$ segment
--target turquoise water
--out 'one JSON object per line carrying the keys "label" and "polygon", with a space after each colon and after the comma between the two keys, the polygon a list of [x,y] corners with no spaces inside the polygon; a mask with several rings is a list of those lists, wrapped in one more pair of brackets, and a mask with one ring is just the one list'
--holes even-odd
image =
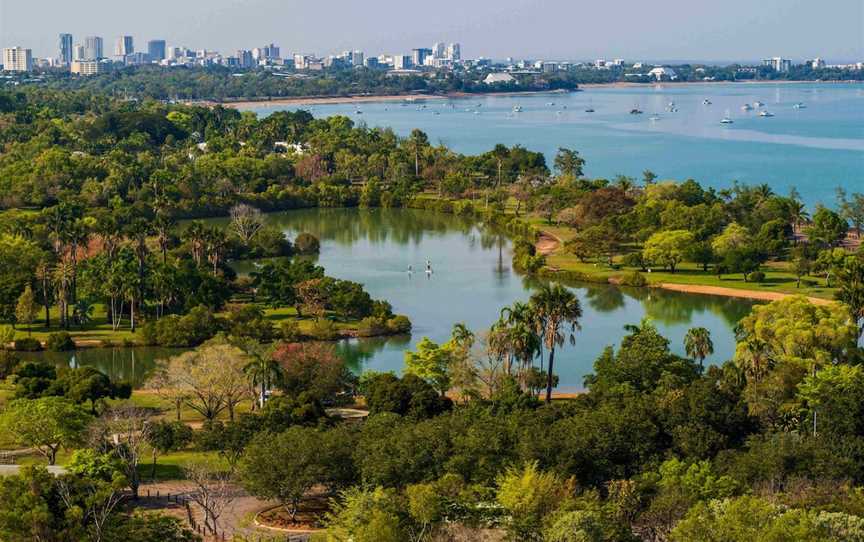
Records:
{"label": "turquoise water", "polygon": [[[248,108],[263,116],[280,109],[307,109],[317,116],[345,115],[371,126],[389,126],[403,135],[418,127],[426,132],[434,143],[441,142],[463,153],[484,152],[498,143],[517,144],[546,153],[549,164],[558,147],[576,148],[587,160],[586,175],[611,178],[619,173],[640,178],[643,171],[649,168],[663,179],[694,179],[718,189],[729,188],[734,180],[750,184],[769,183],[777,193],[786,194],[794,186],[809,205],[835,203],[835,188],[841,186],[850,191],[864,191],[864,84],[831,84],[727,84],[609,88],[590,88],[577,93],[522,96],[492,96],[447,100],[432,99],[404,105],[396,102],[302,106],[256,106]],[[763,118],[740,107],[759,100],[775,117]],[[735,124],[725,125],[718,123],[727,112]],[[634,106],[644,111],[641,116],[628,113]],[[678,112],[667,112],[669,102],[675,102]],[[519,114],[512,111],[517,105],[523,109]],[[793,108],[800,101],[806,108]],[[594,114],[583,111],[592,106]],[[702,105],[707,98],[713,104]],[[656,112],[658,120],[649,119]]]}
{"label": "turquoise water", "polygon": [[[318,262],[330,276],[362,282],[372,296],[390,301],[395,312],[408,315],[415,326],[410,337],[345,341],[338,347],[357,370],[401,371],[404,353],[426,335],[438,343],[448,339],[453,323],[463,322],[480,335],[497,319],[501,308],[519,300],[527,300],[537,283],[512,271],[510,242],[503,236],[468,219],[433,212],[402,209],[310,209],[268,214],[268,221],[284,230],[291,238],[304,230],[321,238],[322,247]],[[670,341],[673,351],[683,355],[683,336],[690,327],[701,326],[711,330],[716,352],[706,362],[718,363],[730,358],[734,352],[734,326],[754,305],[746,300],[645,289],[628,289],[597,285],[571,285],[582,303],[584,315],[575,346],[566,346],[556,358],[556,371],[560,377],[559,391],[581,390],[584,376],[592,372],[593,363],[606,346],[618,344],[625,333],[625,324],[637,324],[645,317],[650,318]],[[430,278],[421,272],[427,259],[432,262],[433,272]],[[238,272],[248,271],[250,264],[238,261]],[[406,270],[410,264],[416,271],[410,277]]]}

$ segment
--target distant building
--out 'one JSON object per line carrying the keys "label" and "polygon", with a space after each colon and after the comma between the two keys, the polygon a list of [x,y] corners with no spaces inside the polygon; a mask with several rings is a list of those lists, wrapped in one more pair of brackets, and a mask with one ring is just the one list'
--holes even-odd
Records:
{"label": "distant building", "polygon": [[486,76],[483,82],[488,85],[495,84],[505,84],[517,82],[513,76],[508,73],[491,73]]}
{"label": "distant building", "polygon": [[114,53],[116,57],[120,59],[124,59],[127,55],[131,55],[134,51],[134,42],[132,36],[121,36],[116,39]]}
{"label": "distant building", "polygon": [[77,60],[72,62],[70,70],[72,74],[84,76],[92,76],[107,71],[107,67],[105,63],[95,60]]}
{"label": "distant building", "polygon": [[417,48],[412,50],[412,61],[413,65],[418,66],[422,66],[426,64],[426,58],[432,55],[432,50],[427,48]]}
{"label": "distant building", "polygon": [[677,74],[673,68],[660,66],[654,68],[648,72],[648,76],[654,78],[659,81],[664,80],[674,80],[678,78]]}
{"label": "distant building", "polygon": [[147,53],[141,52],[134,52],[129,54],[124,57],[124,60],[127,65],[139,65],[149,63],[151,59]]}
{"label": "distant building", "polygon": [[238,66],[244,68],[248,68],[254,66],[254,60],[253,55],[251,50],[237,50],[236,55]]}
{"label": "distant building", "polygon": [[80,44],[73,45],[73,56],[72,61],[80,60],[84,60],[85,50],[84,46]]}
{"label": "distant building", "polygon": [[411,56],[407,55],[393,55],[393,68],[397,70],[402,70],[410,68],[412,65],[412,60]]}
{"label": "distant building", "polygon": [[356,67],[364,65],[364,55],[363,51],[355,50],[350,53],[350,61],[351,65]]}
{"label": "distant building", "polygon": [[772,68],[776,72],[783,73],[788,72],[791,68],[791,60],[778,57],[774,57],[769,59],[764,59],[762,62],[763,66],[767,66]]}
{"label": "distant building", "polygon": [[165,40],[150,40],[147,44],[147,52],[149,57],[151,61],[160,62],[166,58],[166,44]]}
{"label": "distant building", "polygon": [[103,49],[103,39],[98,36],[89,36],[85,38],[83,55],[82,60],[97,60],[104,58]]}
{"label": "distant building", "polygon": [[459,43],[452,43],[448,45],[446,52],[446,58],[452,61],[457,61],[461,60],[461,47]]}
{"label": "distant building", "polygon": [[825,61],[822,59],[817,57],[810,62],[811,66],[812,69],[816,70],[820,69],[824,69],[826,65]]}
{"label": "distant building", "polygon": [[33,67],[32,50],[19,47],[12,48],[3,48],[3,68],[5,71],[26,72],[32,71]]}
{"label": "distant building", "polygon": [[58,62],[62,65],[70,66],[73,59],[73,38],[72,34],[64,33],[60,33],[58,41]]}
{"label": "distant building", "polygon": [[445,58],[446,52],[446,45],[441,42],[437,42],[433,45],[432,52],[433,58],[437,59],[441,59]]}
{"label": "distant building", "polygon": [[379,67],[379,61],[377,57],[369,57],[371,58],[366,58],[364,62],[364,66],[368,68],[374,69]]}
{"label": "distant building", "polygon": [[594,64],[595,68],[601,69],[606,68],[607,63],[605,59],[598,59],[594,61]]}

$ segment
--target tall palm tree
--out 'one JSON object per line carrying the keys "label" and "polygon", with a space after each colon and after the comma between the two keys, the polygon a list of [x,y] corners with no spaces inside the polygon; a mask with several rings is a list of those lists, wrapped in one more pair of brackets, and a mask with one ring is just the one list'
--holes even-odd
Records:
{"label": "tall palm tree", "polygon": [[186,229],[183,233],[184,240],[188,242],[190,246],[190,250],[195,261],[196,265],[200,266],[203,257],[206,244],[206,227],[202,221],[193,221]]}
{"label": "tall palm tree", "polygon": [[703,367],[704,359],[713,353],[714,349],[709,330],[702,327],[697,327],[689,329],[684,339],[685,348],[687,355],[694,359],[698,359],[701,367]]}
{"label": "tall palm tree", "polygon": [[541,354],[542,343],[540,335],[542,331],[539,327],[539,322],[532,306],[527,303],[515,302],[512,306],[502,309],[499,321],[503,331],[503,336],[507,346],[510,358],[515,359],[519,364],[520,376],[525,376],[535,357]]}
{"label": "tall palm tree", "polygon": [[571,344],[575,344],[575,332],[579,327],[579,320],[582,316],[582,310],[578,298],[570,291],[559,284],[547,284],[531,296],[529,303],[540,323],[541,334],[543,342],[549,352],[547,376],[546,397],[546,402],[550,404],[552,392],[555,348],[563,345],[568,338]]}
{"label": "tall palm tree", "polygon": [[270,356],[263,352],[260,347],[245,348],[247,354],[251,356],[251,360],[244,368],[244,372],[253,387],[260,386],[259,404],[262,409],[266,399],[266,392],[273,384],[279,381],[283,374],[282,366]]}

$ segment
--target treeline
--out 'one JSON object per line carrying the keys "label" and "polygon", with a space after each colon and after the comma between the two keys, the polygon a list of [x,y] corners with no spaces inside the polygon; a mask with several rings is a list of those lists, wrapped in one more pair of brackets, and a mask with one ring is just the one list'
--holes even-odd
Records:
{"label": "treeline", "polygon": [[53,90],[82,91],[128,98],[167,100],[226,100],[319,96],[427,94],[444,94],[454,92],[480,92],[535,91],[565,89],[572,90],[577,88],[577,82],[565,72],[517,76],[518,83],[488,85],[482,82],[487,72],[479,71],[442,72],[435,77],[416,74],[393,76],[385,70],[361,68],[330,68],[323,71],[310,73],[278,72],[262,69],[245,69],[221,67],[165,67],[145,65],[119,68],[103,74],[87,77],[77,77],[67,73],[45,72],[37,85]]}

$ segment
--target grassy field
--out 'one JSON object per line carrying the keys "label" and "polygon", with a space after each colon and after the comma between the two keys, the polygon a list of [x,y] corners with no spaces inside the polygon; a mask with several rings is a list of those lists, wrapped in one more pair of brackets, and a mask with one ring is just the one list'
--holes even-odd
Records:
{"label": "grassy field", "polygon": [[[816,277],[803,277],[800,288],[796,287],[797,277],[792,273],[786,270],[784,265],[779,263],[763,265],[761,270],[765,273],[765,280],[759,283],[745,282],[741,273],[718,276],[710,268],[706,273],[701,266],[691,262],[683,262],[674,273],[661,270],[654,270],[650,273],[643,273],[649,284],[656,285],[667,283],[739,289],[757,292],[773,292],[781,294],[796,294],[825,299],[833,299],[835,290],[826,286],[824,279]],[[557,252],[547,257],[547,266],[568,271],[577,271],[593,277],[601,277],[614,281],[637,269],[621,266],[617,270],[602,264],[584,263],[560,248]]]}
{"label": "grassy field", "polygon": [[[83,326],[72,326],[67,330],[75,341],[87,346],[114,345],[130,345],[140,343],[141,339],[138,333],[130,331],[128,318],[124,318],[122,326],[115,331],[108,320],[104,305],[96,304],[90,321]],[[49,335],[63,330],[59,325],[59,312],[56,307],[52,307],[50,314],[52,327],[46,328],[44,324],[44,308],[32,326],[22,325],[16,326],[16,338],[32,337],[41,341],[46,341]],[[310,333],[316,320],[311,317],[299,317],[296,310],[292,307],[282,307],[274,309],[270,308],[265,309],[265,317],[270,320],[278,327],[280,323],[286,320],[296,320],[302,333]],[[332,320],[336,330],[340,332],[351,333],[357,330],[359,321],[355,320]],[[228,316],[224,311],[220,316]]]}

